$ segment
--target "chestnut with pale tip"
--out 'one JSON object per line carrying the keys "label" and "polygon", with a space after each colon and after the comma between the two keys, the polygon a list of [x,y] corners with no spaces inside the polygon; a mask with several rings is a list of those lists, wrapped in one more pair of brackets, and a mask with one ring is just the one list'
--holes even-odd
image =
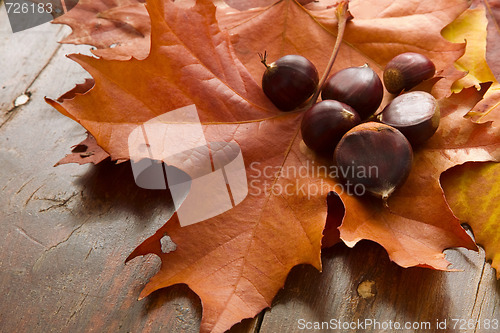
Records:
{"label": "chestnut with pale tip", "polygon": [[411,52],[407,52],[398,55],[388,62],[384,70],[383,77],[384,84],[388,92],[395,94],[400,94],[403,90],[407,91],[413,88],[423,81],[431,78],[434,76],[436,69],[434,63],[429,58],[422,54]]}
{"label": "chestnut with pale tip", "polygon": [[368,122],[356,126],[345,134],[337,146],[334,153],[334,162],[341,172],[344,182],[362,186],[366,191],[377,197],[383,199],[385,203],[391,194],[406,181],[411,169],[413,160],[413,151],[411,145],[402,133],[393,127],[384,124],[373,122]]}

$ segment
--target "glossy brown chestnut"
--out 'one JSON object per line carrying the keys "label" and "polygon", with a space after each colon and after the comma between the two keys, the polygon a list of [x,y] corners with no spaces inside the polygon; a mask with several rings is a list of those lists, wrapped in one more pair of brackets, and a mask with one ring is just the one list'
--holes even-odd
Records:
{"label": "glossy brown chestnut", "polygon": [[[338,167],[339,173],[347,184],[352,184],[386,201],[395,189],[402,185],[410,173],[413,157],[412,147],[403,134],[393,127],[380,123],[368,122],[356,126],[345,134],[337,146],[334,153],[334,161]],[[355,193],[361,192],[358,188]]]}
{"label": "glossy brown chestnut", "polygon": [[261,61],[266,65],[266,69],[263,75],[262,82],[262,88],[267,97],[282,111],[290,111],[295,109],[305,102],[315,91],[319,82],[319,76],[314,64],[304,57],[299,55],[287,55],[268,65],[265,62],[265,58]]}
{"label": "glossy brown chestnut", "polygon": [[431,94],[420,91],[416,91],[403,94],[397,97],[387,105],[379,116],[379,120],[385,124],[389,125],[396,128],[403,133],[413,146],[417,145],[429,139],[436,131],[439,125],[440,119],[440,112],[438,104],[436,100]]}
{"label": "glossy brown chestnut", "polygon": [[356,110],[362,119],[366,119],[376,111],[380,105],[383,97],[383,86],[379,76],[367,65],[359,67],[352,67],[341,70],[330,77],[326,83],[322,91],[322,100],[330,99],[337,100],[351,106]]}
{"label": "glossy brown chestnut", "polygon": [[332,100],[324,100],[314,105],[305,112],[301,124],[301,131],[304,142],[309,148],[318,153],[323,154],[332,154],[336,146],[344,134],[362,121],[355,110],[346,104]]}
{"label": "glossy brown chestnut", "polygon": [[418,53],[408,52],[398,55],[388,62],[384,70],[383,79],[387,91],[393,94],[398,94],[404,90],[409,90],[425,80],[433,77],[436,69],[434,63],[426,56]]}

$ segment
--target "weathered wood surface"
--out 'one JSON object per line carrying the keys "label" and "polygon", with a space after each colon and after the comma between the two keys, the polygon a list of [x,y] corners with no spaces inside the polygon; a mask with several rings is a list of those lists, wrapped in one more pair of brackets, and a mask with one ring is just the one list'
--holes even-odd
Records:
{"label": "weathered wood surface", "polygon": [[[143,190],[135,187],[129,164],[114,165],[108,162],[98,166],[66,165],[54,168],[54,164],[86,136],[82,128],[53,109],[42,100],[44,96],[57,97],[88,76],[79,66],[65,57],[66,53],[85,52],[88,48],[56,44],[67,29],[48,24],[12,35],[2,7],[0,11],[0,197],[0,332],[198,332],[201,315],[200,300],[185,286],[176,286],[159,291],[141,301],[137,301],[140,290],[159,267],[159,260],[153,256],[138,258],[125,265],[124,260],[133,249],[165,222],[172,211],[165,192]],[[449,258],[461,272],[440,272],[419,268],[403,269],[389,262],[384,250],[372,243],[363,242],[353,249],[338,245],[323,253],[324,270],[322,274],[309,267],[297,267],[291,272],[284,289],[278,294],[271,309],[234,327],[232,332],[300,332],[300,323],[324,322],[334,319],[349,323],[376,319],[379,323],[398,322],[430,322],[432,329],[400,330],[410,332],[496,332],[482,328],[453,329],[452,319],[477,320],[500,319],[500,286],[490,265],[484,262],[484,255],[466,251],[447,250]],[[14,99],[25,92],[31,95],[29,103],[13,108]],[[371,326],[363,329],[329,330],[347,332],[393,332]],[[447,319],[447,329],[438,329],[435,322]]]}

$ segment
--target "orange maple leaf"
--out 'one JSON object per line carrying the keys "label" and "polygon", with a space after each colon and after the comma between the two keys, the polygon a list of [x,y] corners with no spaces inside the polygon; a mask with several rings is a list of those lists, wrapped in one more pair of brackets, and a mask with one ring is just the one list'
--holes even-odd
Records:
{"label": "orange maple leaf", "polygon": [[149,52],[151,26],[147,12],[144,7],[144,0],[79,0],[77,5],[66,14],[55,19],[51,23],[58,24],[66,24],[72,28],[72,33],[61,41],[61,43],[74,44],[85,44],[97,47],[92,52],[98,56],[108,59],[129,59],[133,57],[140,59],[145,58]]}
{"label": "orange maple leaf", "polygon": [[[191,105],[196,105],[207,142],[236,142],[241,150],[248,178],[256,181],[257,189],[232,209],[199,223],[182,227],[177,213],[159,230],[136,249],[129,258],[148,253],[158,254],[162,261],[161,270],[143,290],[142,297],[162,287],[184,282],[200,296],[204,309],[201,327],[203,331],[223,332],[244,318],[253,316],[266,307],[283,284],[290,269],[297,264],[307,263],[321,269],[320,250],[327,214],[326,195],[341,184],[327,174],[331,163],[311,155],[302,142],[299,129],[302,112],[281,113],[268,101],[254,78],[236,55],[229,36],[219,29],[215,7],[209,0],[198,0],[193,8],[184,8],[166,0],[147,2],[151,23],[151,53],[143,60],[132,59],[125,61],[99,59],[78,55],[70,56],[93,76],[95,83],[92,87],[80,86],[57,102],[48,100],[59,111],[83,125],[113,160],[131,159],[128,140],[133,131],[150,120]],[[437,135],[415,153],[415,166],[406,184],[390,198],[388,209],[378,200],[339,194],[345,206],[345,217],[340,231],[342,239],[351,246],[360,239],[372,239],[386,247],[392,259],[402,266],[416,265],[445,269],[448,265],[442,253],[445,248],[457,246],[476,248],[447,206],[439,182],[439,174],[451,166],[471,160],[482,161],[498,159],[498,135],[486,124],[476,125],[463,117],[485,93],[469,89],[440,102],[443,121]],[[437,68],[447,69],[463,51],[463,46],[450,44],[435,35],[441,26],[458,15],[463,2],[457,0],[455,8],[443,3],[432,11],[428,0],[415,14],[432,22],[431,33],[423,32],[420,38],[429,37],[429,45],[435,46]],[[332,41],[335,37],[327,24],[317,25],[320,16],[313,16],[294,1],[282,1],[261,14],[266,16],[280,6],[290,12],[295,11],[302,33],[304,24],[319,33],[318,41]],[[347,40],[355,38],[357,32],[383,23],[371,18],[369,24],[361,24],[368,14],[358,8],[361,20],[349,22]],[[402,46],[394,50],[368,49],[361,52],[377,52],[372,55],[376,70],[394,54],[409,49]],[[173,163],[194,178],[201,155],[192,154]],[[379,16],[395,29],[400,26],[407,29],[396,16],[399,12],[390,8],[378,8]],[[339,66],[354,65],[360,54],[346,41]],[[166,234],[178,245],[174,252],[162,251],[162,239]],[[334,243],[338,238],[337,230],[333,228],[335,235],[325,234],[325,245]],[[328,48],[313,51],[320,64]],[[299,177],[290,170],[305,168],[308,172]],[[265,41],[266,31],[253,32]],[[326,168],[311,168],[311,163],[322,166]],[[339,211],[330,210],[330,218]],[[338,215],[331,224],[338,224]],[[271,37],[276,32],[268,28]]]}

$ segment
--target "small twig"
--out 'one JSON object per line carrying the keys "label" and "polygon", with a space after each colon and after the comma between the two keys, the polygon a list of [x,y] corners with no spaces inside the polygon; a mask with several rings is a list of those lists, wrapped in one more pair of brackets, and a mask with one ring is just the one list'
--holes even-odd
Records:
{"label": "small twig", "polygon": [[310,102],[311,105],[316,102],[323,87],[329,75],[334,63],[340,48],[345,30],[346,24],[349,21],[354,17],[351,14],[348,9],[348,1],[341,1],[338,5],[336,10],[336,14],[338,22],[338,31],[334,48],[331,55],[329,62],[325,71],[318,85],[318,87]]}

